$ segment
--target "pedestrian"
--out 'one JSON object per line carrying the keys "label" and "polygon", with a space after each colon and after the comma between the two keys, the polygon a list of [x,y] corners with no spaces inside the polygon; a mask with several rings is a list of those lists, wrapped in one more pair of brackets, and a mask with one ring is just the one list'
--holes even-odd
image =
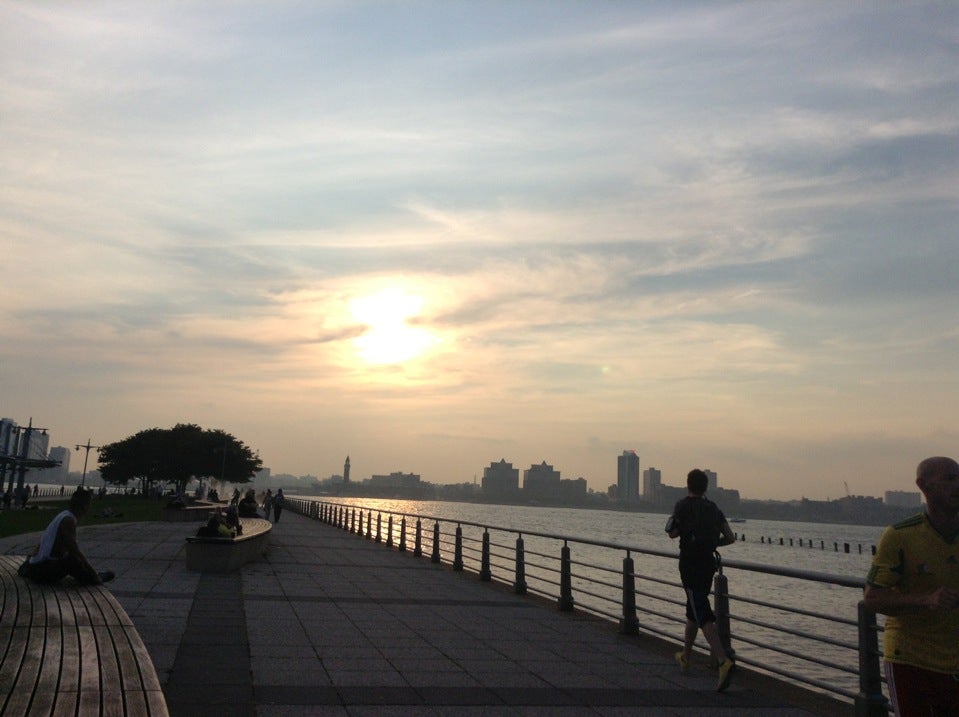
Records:
{"label": "pedestrian", "polygon": [[264,497],[262,505],[264,516],[269,521],[272,512],[273,502],[274,498],[271,489],[268,488]]}
{"label": "pedestrian", "polygon": [[959,715],[959,555],[959,462],[949,457],[931,457],[919,462],[915,481],[925,498],[925,510],[885,529],[878,544],[866,582],[864,602],[868,609],[886,616],[883,641],[884,665],[890,699],[897,716],[952,717]]}
{"label": "pedestrian", "polygon": [[706,473],[700,469],[693,469],[687,475],[687,496],[676,503],[672,515],[666,525],[666,530],[670,538],[680,538],[679,572],[686,595],[686,621],[683,650],[676,653],[675,658],[684,672],[688,670],[694,641],[699,630],[703,633],[719,671],[717,690],[722,692],[728,687],[735,665],[731,655],[727,654],[721,643],[716,624],[716,618],[710,605],[709,596],[714,575],[717,569],[717,547],[735,543],[735,537],[722,511],[704,496],[709,483]]}
{"label": "pedestrian", "polygon": [[281,512],[285,504],[285,499],[282,488],[279,488],[273,500],[273,505],[274,523],[279,522]]}
{"label": "pedestrian", "polygon": [[56,583],[69,574],[81,585],[97,585],[113,579],[114,575],[111,571],[98,572],[92,567],[77,543],[77,523],[89,510],[92,499],[92,492],[79,487],[71,497],[68,509],[61,512],[47,526],[33,555],[22,564],[18,571],[20,575],[39,583]]}

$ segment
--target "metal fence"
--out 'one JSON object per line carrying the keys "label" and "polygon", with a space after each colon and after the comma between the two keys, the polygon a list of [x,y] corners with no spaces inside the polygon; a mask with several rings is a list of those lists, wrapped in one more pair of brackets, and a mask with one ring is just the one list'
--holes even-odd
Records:
{"label": "metal fence", "polygon": [[[336,502],[287,498],[290,509],[394,549],[477,573],[479,580],[509,583],[517,594],[533,594],[554,600],[561,611],[581,610],[617,623],[624,634],[650,633],[674,641],[685,623],[684,601],[677,598],[681,583],[661,576],[675,574],[676,553],[422,514],[415,514]],[[740,561],[723,560],[716,575],[714,594],[717,625],[723,645],[737,662],[854,703],[856,717],[885,717],[890,708],[883,692],[877,619],[861,602],[864,580]],[[787,596],[805,583],[825,592],[816,609],[788,604]],[[762,590],[749,589],[757,575],[764,581]],[[856,605],[855,614],[843,615],[843,608]],[[730,588],[730,575],[736,575],[733,585],[743,589]],[[833,590],[842,592],[831,600]]]}

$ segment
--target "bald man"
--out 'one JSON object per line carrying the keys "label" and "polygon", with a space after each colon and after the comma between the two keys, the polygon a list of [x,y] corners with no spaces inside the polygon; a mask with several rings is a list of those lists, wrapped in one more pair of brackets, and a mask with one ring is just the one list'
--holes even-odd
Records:
{"label": "bald man", "polygon": [[921,715],[925,717],[959,717],[959,463],[948,457],[933,457],[922,460],[917,469],[916,483],[925,497],[927,510],[885,529],[881,538],[867,578],[864,601],[868,609],[886,616],[883,651],[890,695],[897,716]]}

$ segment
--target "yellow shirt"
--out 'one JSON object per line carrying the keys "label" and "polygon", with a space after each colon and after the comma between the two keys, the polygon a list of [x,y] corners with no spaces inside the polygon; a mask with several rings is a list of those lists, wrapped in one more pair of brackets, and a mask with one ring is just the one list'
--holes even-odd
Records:
{"label": "yellow shirt", "polygon": [[[867,580],[870,585],[906,593],[929,593],[942,586],[959,589],[959,535],[946,539],[937,532],[923,512],[885,529],[880,539]],[[885,618],[884,657],[887,661],[906,664],[941,673],[959,673],[959,609],[927,611]]]}

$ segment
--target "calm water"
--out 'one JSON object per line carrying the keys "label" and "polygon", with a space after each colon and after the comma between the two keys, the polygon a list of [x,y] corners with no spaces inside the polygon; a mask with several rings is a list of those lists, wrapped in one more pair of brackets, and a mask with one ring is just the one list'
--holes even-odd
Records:
{"label": "calm water", "polygon": [[[858,690],[857,628],[781,609],[787,607],[856,622],[859,589],[739,570],[728,563],[741,561],[859,579],[865,578],[871,559],[871,547],[879,540],[883,527],[751,520],[731,526],[743,540],[722,549],[729,583],[732,641],[740,660],[766,665],[770,664],[827,682],[851,693]],[[634,553],[639,621],[645,629],[681,640],[684,596],[678,584],[676,561],[679,546],[663,532],[668,515],[593,510],[418,501],[360,499],[337,499],[331,502],[387,510],[441,520],[441,529],[447,536],[455,527],[442,521],[468,521],[489,527],[494,556],[494,579],[512,582],[512,562],[495,554],[511,555],[516,536],[493,528],[545,533],[612,544],[626,548],[667,552],[669,558]],[[574,598],[577,604],[617,618],[620,614],[623,549],[589,546],[571,540]],[[525,536],[527,579],[532,588],[557,596],[558,586],[529,578],[537,563],[554,569],[561,542]],[[846,673],[770,651],[763,646],[771,645],[812,655],[846,669]],[[852,648],[839,647],[784,633],[779,627],[838,640]],[[465,546],[481,537],[482,529],[464,525]],[[424,550],[428,550],[432,524],[424,519]],[[479,557],[465,549],[467,567],[474,570]],[[744,598],[770,603],[772,608],[745,602]],[[444,561],[449,561],[451,548],[443,545]],[[608,596],[609,602],[586,593]],[[846,542],[850,545],[850,553],[843,552]],[[597,587],[595,580],[611,585]],[[747,621],[764,623],[774,627],[752,624]]]}

